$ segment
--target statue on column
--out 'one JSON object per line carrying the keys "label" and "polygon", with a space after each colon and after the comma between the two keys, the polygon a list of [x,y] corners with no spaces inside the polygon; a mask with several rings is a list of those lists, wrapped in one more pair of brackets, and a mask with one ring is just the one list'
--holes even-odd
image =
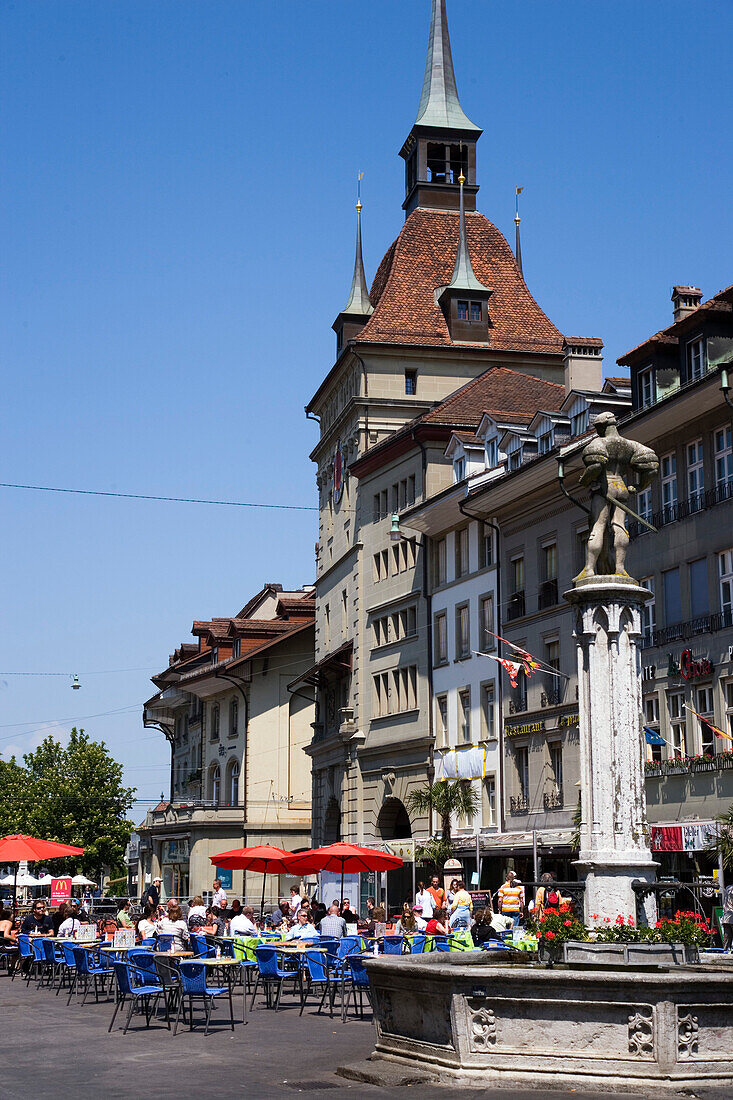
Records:
{"label": "statue on column", "polygon": [[630,495],[643,490],[651,483],[659,468],[657,456],[650,448],[619,435],[616,417],[610,412],[604,412],[597,417],[594,425],[597,435],[583,448],[582,459],[586,468],[580,483],[591,490],[591,527],[587,543],[585,567],[574,581],[600,575],[628,578],[625,563],[629,537],[626,525],[626,515],[645,523],[628,505]]}

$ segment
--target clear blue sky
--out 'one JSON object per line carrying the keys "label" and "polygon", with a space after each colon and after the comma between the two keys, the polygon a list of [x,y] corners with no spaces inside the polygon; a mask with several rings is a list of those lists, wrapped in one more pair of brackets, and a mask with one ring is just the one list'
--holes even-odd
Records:
{"label": "clear blue sky", "polygon": [[[317,431],[302,409],[334,359],[332,321],[346,299],[353,257],[355,175],[363,169],[365,259],[369,278],[402,223],[403,176],[398,151],[415,117],[424,66],[430,0],[144,0],[24,0],[1,4],[4,55],[0,78],[3,113],[1,477],[6,482],[314,505],[314,475],[308,456]],[[708,295],[733,282],[730,120],[731,3],[637,2],[448,2],[459,93],[468,116],[486,130],[479,146],[479,206],[511,239],[514,187],[522,185],[524,273],[540,304],[564,333],[603,336],[609,374],[617,356],[671,320],[671,284],[696,283]],[[313,578],[316,515],[85,498],[2,489],[3,629],[1,672],[79,672],[83,687],[74,693],[65,678],[0,676],[0,750],[21,752],[39,742],[45,724],[62,736],[76,720],[111,747],[144,800],[167,787],[167,749],[160,736],[141,727],[140,704],[154,691],[147,677],[188,634],[193,619],[233,614],[265,580],[297,586]]]}

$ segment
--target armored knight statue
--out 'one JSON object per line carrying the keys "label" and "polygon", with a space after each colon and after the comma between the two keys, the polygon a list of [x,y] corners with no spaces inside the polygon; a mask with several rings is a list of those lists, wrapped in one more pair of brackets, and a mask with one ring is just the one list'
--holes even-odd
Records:
{"label": "armored knight statue", "polygon": [[575,581],[601,574],[628,577],[625,565],[629,537],[626,525],[626,515],[639,518],[628,504],[630,495],[643,490],[651,483],[659,468],[657,456],[650,448],[621,436],[618,431],[616,418],[611,412],[604,412],[597,417],[594,425],[597,435],[583,448],[582,459],[586,468],[580,483],[591,490],[591,527],[587,544],[585,567]]}

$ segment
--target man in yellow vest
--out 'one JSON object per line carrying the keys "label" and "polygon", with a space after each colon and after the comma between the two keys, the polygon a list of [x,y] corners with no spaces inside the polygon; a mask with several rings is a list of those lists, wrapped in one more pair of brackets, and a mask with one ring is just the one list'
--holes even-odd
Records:
{"label": "man in yellow vest", "polygon": [[524,911],[525,900],[524,888],[517,878],[516,873],[512,870],[508,870],[505,883],[500,888],[498,892],[499,907],[501,914],[512,918],[514,927],[517,927]]}

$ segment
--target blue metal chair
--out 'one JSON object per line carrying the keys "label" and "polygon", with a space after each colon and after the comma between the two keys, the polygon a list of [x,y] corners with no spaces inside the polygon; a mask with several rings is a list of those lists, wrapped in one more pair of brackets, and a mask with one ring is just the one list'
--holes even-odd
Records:
{"label": "blue metal chair", "polygon": [[135,970],[135,981],[146,985],[153,984],[161,984],[158,975],[155,964],[155,956],[153,951],[140,948],[132,950],[127,953],[127,961]]}
{"label": "blue metal chair", "polygon": [[361,952],[362,948],[360,937],[354,936],[344,936],[339,940],[338,945],[337,955],[339,959],[343,960],[350,954],[357,952]]}
{"label": "blue metal chair", "polygon": [[159,934],[156,938],[156,950],[160,952],[168,952],[172,950],[174,940],[174,936],[171,934]]}
{"label": "blue metal chair", "polygon": [[13,981],[17,973],[25,967],[27,982],[30,980],[30,973],[34,965],[34,955],[29,934],[18,934],[18,942],[19,962],[13,973]]}
{"label": "blue metal chair", "polygon": [[440,935],[433,936],[434,942],[434,950],[438,952],[450,952],[450,946],[449,937]]}
{"label": "blue metal chair", "polygon": [[40,941],[41,948],[44,955],[45,968],[50,978],[50,984],[52,988],[56,985],[56,981],[57,977],[65,966],[65,962],[60,944],[54,942],[52,939],[43,937]]}
{"label": "blue metal chair", "polygon": [[[7,939],[0,947],[0,962],[4,962],[8,974],[11,974],[11,962],[18,960],[19,954],[17,946]],[[14,968],[11,975],[14,976]]]}
{"label": "blue metal chair", "polygon": [[74,944],[67,942],[61,942],[61,948],[66,966],[66,975],[68,979],[69,993],[67,1000],[67,1007],[75,990],[77,987],[77,980],[76,960],[74,954]]}
{"label": "blue metal chair", "polygon": [[212,958],[216,956],[215,946],[208,943],[206,937],[200,934],[194,933],[189,933],[189,944],[196,957],[203,958]]}
{"label": "blue metal chair", "polygon": [[113,967],[118,963],[109,964],[96,962],[90,952],[83,948],[74,946],[73,951],[76,964],[76,976],[75,987],[83,978],[84,992],[82,1007],[85,1003],[89,992],[89,979],[92,978],[94,982],[95,1003],[99,1003],[99,984],[101,980],[102,990],[106,992],[107,980],[114,974]]}
{"label": "blue metal chair", "polygon": [[384,954],[389,955],[400,955],[403,953],[404,941],[404,935],[386,935],[383,940],[384,944]]}
{"label": "blue metal chair", "polygon": [[306,951],[304,957],[304,971],[306,979],[306,987],[301,986],[301,1005],[299,1015],[302,1016],[307,999],[313,989],[322,987],[323,993],[317,1010],[319,1014],[328,995],[329,997],[330,1016],[333,1017],[333,1006],[336,983],[332,981],[328,966],[328,956],[320,951]]}
{"label": "blue metal chair", "polygon": [[143,938],[141,941],[141,946],[146,947],[155,948],[156,944],[156,940],[154,936],[150,938]]}
{"label": "blue metal chair", "polygon": [[293,981],[295,993],[295,985],[299,984],[302,992],[302,972],[299,966],[296,970],[285,970],[279,966],[277,949],[275,947],[262,945],[255,948],[255,954],[258,965],[258,973],[250,1008],[254,1006],[257,991],[261,981],[265,992],[267,1007],[273,1007],[272,1000],[272,985],[278,986],[274,1005],[275,1012],[278,1010],[283,987],[286,982]]}
{"label": "blue metal chair", "polygon": [[427,939],[426,934],[418,934],[412,936],[410,943],[411,948],[410,953],[413,954],[424,953]]}
{"label": "blue metal chair", "polygon": [[[113,1015],[108,1029],[110,1033],[120,1007],[129,999],[130,1003],[123,1034],[127,1032],[133,1012],[138,1003],[142,1001],[146,1019],[146,1027],[150,1026],[151,1012],[151,999],[154,1005],[159,997],[163,995],[163,984],[151,985],[134,985],[132,979],[132,968],[123,962],[113,962],[113,969],[117,981],[119,994]],[[169,1026],[168,1009],[166,1004],[166,1020]]]}
{"label": "blue metal chair", "polygon": [[367,1000],[371,1008],[371,997],[369,987],[369,982],[363,958],[353,955],[348,957],[347,962],[349,973],[348,977],[345,975],[342,981],[342,1022],[345,1022],[350,1002],[353,994],[355,1010],[358,996],[359,1015],[363,1020],[363,997],[366,993]]}
{"label": "blue metal chair", "polygon": [[234,1031],[234,1021],[231,984],[224,987],[211,987],[207,985],[206,967],[199,960],[181,961],[179,968],[181,980],[180,999],[174,1030],[175,1036],[184,998],[189,998],[189,1029],[193,1030],[193,1000],[198,999],[203,1001],[206,1013],[205,1035],[207,1035],[211,1018],[211,1014],[215,1000],[219,996],[228,995],[230,1007],[230,1020],[231,1030]]}
{"label": "blue metal chair", "polygon": [[33,953],[33,961],[34,973],[37,978],[37,987],[43,985],[45,976],[50,975],[49,966],[46,960],[43,941],[45,937],[37,936],[31,940],[31,945]]}

